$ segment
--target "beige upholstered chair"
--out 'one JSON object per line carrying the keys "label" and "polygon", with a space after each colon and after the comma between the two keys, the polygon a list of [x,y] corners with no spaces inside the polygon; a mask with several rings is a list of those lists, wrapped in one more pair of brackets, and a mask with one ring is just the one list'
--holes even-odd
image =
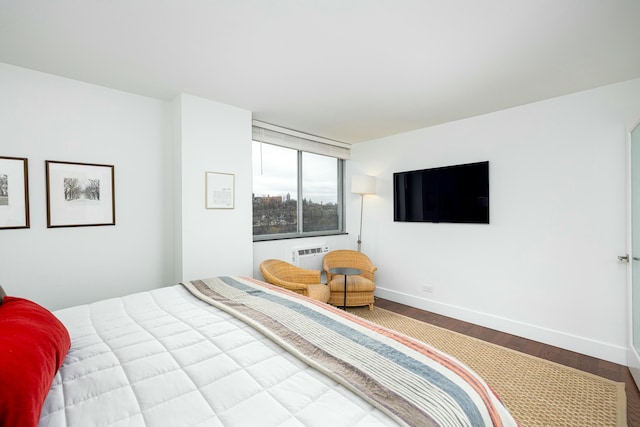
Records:
{"label": "beige upholstered chair", "polygon": [[321,271],[305,269],[298,267],[281,260],[273,259],[264,260],[260,265],[260,270],[266,282],[276,285],[323,302],[328,302],[329,296],[329,287],[321,283]]}
{"label": "beige upholstered chair", "polygon": [[323,263],[323,268],[327,275],[327,283],[330,289],[329,304],[337,306],[343,306],[344,302],[345,275],[332,275],[329,269],[343,267],[360,269],[363,273],[359,275],[347,276],[347,291],[346,306],[359,306],[368,305],[370,310],[373,310],[375,285],[374,276],[374,272],[378,269],[372,263],[368,257],[360,252],[351,250],[336,250],[328,253],[324,256]]}

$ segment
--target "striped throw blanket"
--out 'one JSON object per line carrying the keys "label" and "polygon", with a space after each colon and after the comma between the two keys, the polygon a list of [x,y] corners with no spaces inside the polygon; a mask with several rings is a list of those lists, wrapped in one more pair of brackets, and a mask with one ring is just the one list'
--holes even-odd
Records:
{"label": "striped throw blanket", "polygon": [[516,426],[517,424],[492,391],[480,377],[459,362],[429,346],[398,333],[386,329],[319,302],[250,278],[224,276],[182,283],[195,296],[243,320],[310,365],[336,380],[393,417],[403,426]]}

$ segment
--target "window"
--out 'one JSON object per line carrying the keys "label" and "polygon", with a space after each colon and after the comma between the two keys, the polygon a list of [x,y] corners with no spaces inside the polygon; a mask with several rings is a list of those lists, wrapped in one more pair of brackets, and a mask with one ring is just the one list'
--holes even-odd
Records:
{"label": "window", "polygon": [[286,146],[265,142],[264,131],[254,128],[253,155],[253,232],[254,240],[261,240],[343,233],[343,158],[307,151],[299,146]]}

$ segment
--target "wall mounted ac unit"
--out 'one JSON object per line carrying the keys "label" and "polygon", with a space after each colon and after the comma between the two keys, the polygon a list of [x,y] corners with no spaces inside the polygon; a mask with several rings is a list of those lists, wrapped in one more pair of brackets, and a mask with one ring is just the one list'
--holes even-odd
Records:
{"label": "wall mounted ac unit", "polygon": [[329,252],[329,247],[325,245],[318,245],[316,246],[294,248],[291,253],[291,263],[299,267],[307,269],[320,270],[322,269],[322,261],[325,254]]}

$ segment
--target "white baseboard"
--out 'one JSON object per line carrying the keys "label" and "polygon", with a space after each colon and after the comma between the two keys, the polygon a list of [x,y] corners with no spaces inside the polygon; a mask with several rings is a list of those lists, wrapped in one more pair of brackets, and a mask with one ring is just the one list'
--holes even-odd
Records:
{"label": "white baseboard", "polygon": [[384,288],[377,287],[375,292],[378,297],[453,318],[514,335],[572,351],[627,366],[627,349],[622,347],[578,336],[517,321],[440,302]]}

